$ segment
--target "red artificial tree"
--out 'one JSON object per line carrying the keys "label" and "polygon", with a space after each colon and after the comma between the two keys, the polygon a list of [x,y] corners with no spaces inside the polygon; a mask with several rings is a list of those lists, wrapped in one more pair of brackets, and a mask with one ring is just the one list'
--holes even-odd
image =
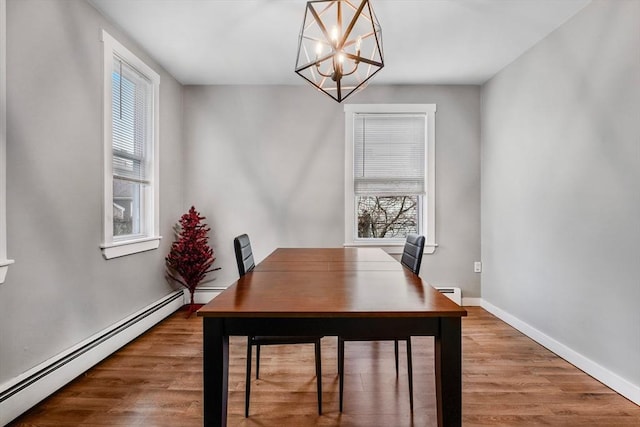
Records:
{"label": "red artificial tree", "polygon": [[192,206],[188,212],[181,217],[178,238],[172,245],[170,252],[166,257],[167,273],[169,277],[189,290],[190,294],[190,304],[187,315],[188,318],[196,309],[194,302],[194,293],[196,288],[210,271],[220,270],[218,268],[210,269],[215,259],[213,250],[208,244],[208,233],[210,229],[202,220],[206,219]]}

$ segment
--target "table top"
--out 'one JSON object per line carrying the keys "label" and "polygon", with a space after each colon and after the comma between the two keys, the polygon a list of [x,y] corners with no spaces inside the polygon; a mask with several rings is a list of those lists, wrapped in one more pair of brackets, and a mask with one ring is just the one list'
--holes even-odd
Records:
{"label": "table top", "polygon": [[272,253],[251,272],[245,275],[198,311],[198,315],[204,317],[430,317],[457,317],[466,316],[466,311],[406,269],[396,260],[380,249],[368,248],[322,248],[318,249],[279,248]]}
{"label": "table top", "polygon": [[295,271],[351,271],[358,270],[379,271],[402,271],[403,267],[400,263],[385,252],[377,248],[320,248],[316,249],[302,248],[278,248],[257,266],[253,271],[258,272]]}
{"label": "table top", "polygon": [[397,263],[396,260],[384,251],[378,248],[360,248],[350,247],[348,248],[278,248],[271,253],[264,261],[273,262],[281,261],[294,262],[387,262]]}

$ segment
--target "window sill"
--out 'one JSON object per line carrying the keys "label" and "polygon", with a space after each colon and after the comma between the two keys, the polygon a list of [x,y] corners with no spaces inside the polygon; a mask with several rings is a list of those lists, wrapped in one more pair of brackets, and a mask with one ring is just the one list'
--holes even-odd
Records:
{"label": "window sill", "polygon": [[4,259],[6,260],[0,260],[0,283],[4,283],[8,269],[9,265],[13,264],[15,260],[10,260]]}
{"label": "window sill", "polygon": [[159,246],[161,236],[153,237],[111,243],[101,245],[102,252],[105,259],[110,259],[130,255],[136,253],[157,249]]}
{"label": "window sill", "polygon": [[[391,242],[387,243],[381,242],[366,242],[354,242],[346,243],[342,246],[347,247],[376,247],[380,248],[384,250],[388,253],[392,255],[399,254],[403,253],[404,246],[404,242]],[[438,244],[432,243],[426,243],[423,253],[427,255],[433,254],[438,246]]]}

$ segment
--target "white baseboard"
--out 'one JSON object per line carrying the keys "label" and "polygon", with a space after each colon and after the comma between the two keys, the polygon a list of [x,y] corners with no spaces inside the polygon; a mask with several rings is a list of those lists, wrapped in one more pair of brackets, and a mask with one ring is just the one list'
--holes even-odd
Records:
{"label": "white baseboard", "polygon": [[[194,304],[206,304],[219,294],[227,288],[213,287],[197,287],[194,293]],[[190,303],[190,292],[185,288],[183,289],[184,301],[185,305]]]}
{"label": "white baseboard", "polygon": [[469,297],[463,297],[462,300],[462,306],[481,306],[482,304],[482,300],[481,298]]}
{"label": "white baseboard", "polygon": [[142,309],[132,315],[101,331],[69,349],[59,354],[4,384],[0,385],[0,425],[5,425],[72,380],[123,346],[128,343],[183,306],[184,302],[182,291],[176,291]]}
{"label": "white baseboard", "polygon": [[548,349],[586,373],[636,404],[640,406],[640,387],[628,381],[591,360],[526,323],[512,315],[484,300],[482,300],[481,306],[486,310]]}

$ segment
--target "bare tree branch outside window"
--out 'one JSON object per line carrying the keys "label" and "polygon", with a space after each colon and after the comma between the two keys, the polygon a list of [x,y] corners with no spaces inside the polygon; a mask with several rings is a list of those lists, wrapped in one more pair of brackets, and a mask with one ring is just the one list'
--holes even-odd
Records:
{"label": "bare tree branch outside window", "polygon": [[357,196],[358,238],[404,238],[408,233],[418,233],[418,196]]}

